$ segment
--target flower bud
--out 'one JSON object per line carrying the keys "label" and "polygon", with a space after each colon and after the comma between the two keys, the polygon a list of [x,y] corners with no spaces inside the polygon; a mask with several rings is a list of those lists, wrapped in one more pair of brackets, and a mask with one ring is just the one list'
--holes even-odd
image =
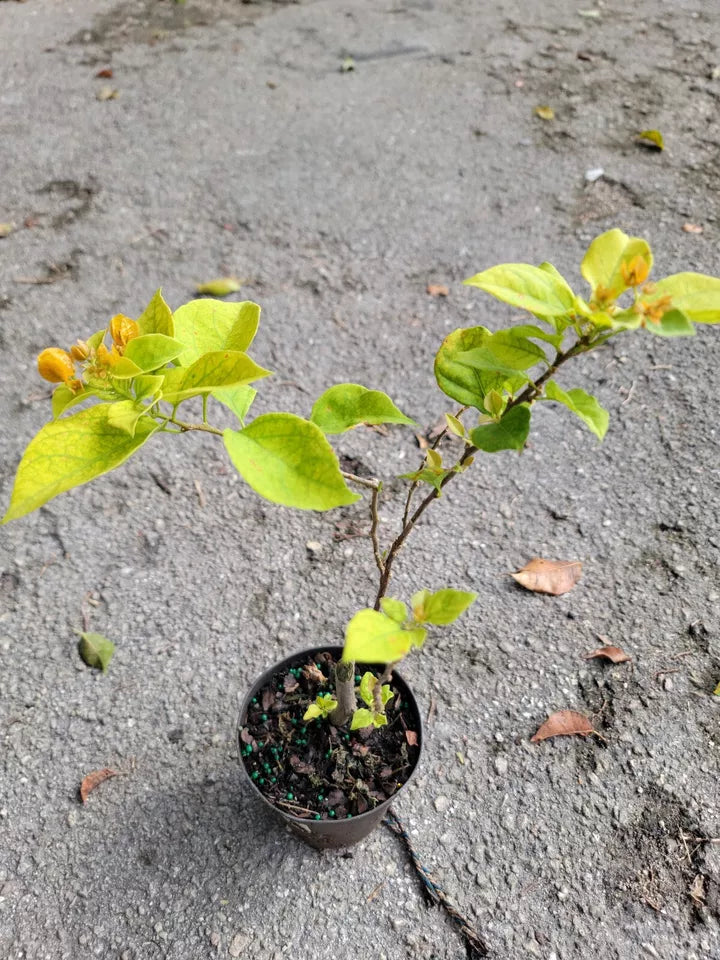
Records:
{"label": "flower bud", "polygon": [[110,334],[116,346],[122,349],[126,346],[129,341],[139,336],[140,331],[136,321],[122,314],[118,314],[113,317],[110,322]]}
{"label": "flower bud", "polygon": [[37,361],[38,372],[46,380],[53,383],[65,383],[73,378],[75,371],[73,359],[66,351],[56,347],[44,349],[39,355]]}
{"label": "flower bud", "polygon": [[81,362],[88,358],[90,352],[88,344],[82,340],[78,340],[70,349],[70,354],[74,360]]}

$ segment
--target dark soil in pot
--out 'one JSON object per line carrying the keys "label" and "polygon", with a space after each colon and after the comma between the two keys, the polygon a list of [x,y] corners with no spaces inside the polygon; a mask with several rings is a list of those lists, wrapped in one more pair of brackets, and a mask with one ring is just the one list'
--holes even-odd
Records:
{"label": "dark soil in pot", "polygon": [[[394,695],[386,707],[388,722],[385,726],[352,731],[335,727],[326,719],[302,720],[307,706],[321,693],[332,693],[336,653],[324,651],[309,657],[307,653],[285,662],[256,689],[241,720],[239,739],[241,758],[251,780],[269,802],[284,813],[310,821],[351,819],[373,810],[393,796],[410,776],[417,762],[421,734],[418,715],[396,680],[389,682]],[[368,668],[377,674],[377,665],[356,664],[356,684]]]}

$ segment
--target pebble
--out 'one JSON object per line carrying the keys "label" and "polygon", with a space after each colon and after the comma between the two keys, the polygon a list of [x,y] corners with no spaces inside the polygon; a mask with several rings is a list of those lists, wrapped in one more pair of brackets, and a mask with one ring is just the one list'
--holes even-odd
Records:
{"label": "pebble", "polygon": [[642,948],[644,952],[648,955],[652,957],[658,958],[659,954],[653,945],[649,943],[642,943]]}
{"label": "pebble", "polygon": [[445,796],[439,796],[435,798],[434,805],[436,810],[441,813],[447,811],[450,805],[450,799]]}
{"label": "pebble", "polygon": [[502,755],[495,758],[494,764],[496,772],[499,776],[503,776],[507,774],[508,768],[508,762],[506,758]]}
{"label": "pebble", "polygon": [[229,955],[234,958],[240,957],[243,951],[249,945],[251,937],[239,931],[233,938],[229,946],[228,951]]}
{"label": "pebble", "polygon": [[585,180],[590,183],[595,182],[601,178],[604,174],[604,169],[601,167],[595,167],[587,170],[585,174]]}
{"label": "pebble", "polygon": [[318,541],[311,540],[306,542],[306,549],[309,559],[315,559],[321,554],[323,549],[323,545]]}

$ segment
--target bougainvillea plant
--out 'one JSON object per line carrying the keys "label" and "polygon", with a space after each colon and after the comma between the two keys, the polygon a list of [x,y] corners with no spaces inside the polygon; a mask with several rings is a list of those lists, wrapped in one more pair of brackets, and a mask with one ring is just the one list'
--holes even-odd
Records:
{"label": "bougainvillea plant", "polygon": [[[450,481],[470,467],[477,454],[525,448],[535,404],[550,401],[567,407],[601,441],[608,427],[608,412],[582,387],[563,388],[554,377],[566,363],[636,329],[662,338],[694,335],[695,324],[720,323],[720,279],[688,271],[651,281],[653,257],[648,243],[614,228],[592,241],[580,267],[590,291],[579,297],[552,264],[502,263],[465,281],[531,315],[532,320],[493,332],[482,326],[458,329],[445,338],[436,356],[434,371],[439,388],[460,407],[446,414],[446,426],[414,472],[402,475],[408,484],[399,532],[385,548],[381,543],[378,508],[382,482],[343,472],[328,438],[364,424],[412,424],[385,393],[351,383],[334,385],[319,397],[306,419],[283,411],[249,418],[257,383],[270,373],[247,355],[259,324],[260,308],[252,302],[230,303],[208,299],[194,300],[172,312],[158,290],[139,319],[116,315],[107,327],[66,350],[52,346],[39,354],[38,370],[45,379],[58,384],[52,395],[52,418],[31,441],[21,460],[4,522],[24,516],[61,493],[114,469],[158,434],[204,431],[219,436],[240,476],[263,498],[292,508],[325,511],[360,499],[348,484],[370,491],[369,537],[378,571],[378,588],[373,606],[358,611],[346,626],[344,654],[335,671],[335,694],[324,694],[308,705],[305,717],[358,727],[383,727],[392,668],[414,648],[423,646],[429,626],[450,625],[475,600],[475,593],[453,589],[419,590],[407,604],[387,595],[395,562],[411,531]],[[227,407],[238,418],[236,428],[221,430],[208,421],[210,399]],[[357,685],[354,662],[387,664],[380,676],[367,671]],[[461,441],[460,453],[445,462],[442,440],[449,433]],[[202,398],[197,420],[189,421],[181,412],[192,398]]]}

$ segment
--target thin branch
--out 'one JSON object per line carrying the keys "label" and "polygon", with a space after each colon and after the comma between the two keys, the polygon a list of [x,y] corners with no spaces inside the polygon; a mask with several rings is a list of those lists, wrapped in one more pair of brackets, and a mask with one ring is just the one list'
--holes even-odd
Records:
{"label": "thin branch", "polygon": [[[402,522],[404,527],[407,523],[414,494],[420,482],[419,480],[414,480],[411,484],[406,500]],[[441,442],[448,433],[448,429],[446,425],[429,448],[435,451]],[[464,406],[458,410],[454,416],[458,419],[470,408],[468,406]],[[426,454],[423,463],[428,459]]]}
{"label": "thin branch", "polygon": [[379,497],[382,487],[382,482],[374,478],[366,479],[351,473],[341,471],[343,477],[348,481],[372,490],[371,509],[371,523],[370,536],[372,543],[374,556],[376,564],[381,575],[384,573],[384,564],[378,538],[379,518],[378,505],[379,507]]}
{"label": "thin branch", "polygon": [[382,485],[380,481],[374,478],[363,478],[349,472],[341,471],[343,478],[358,485],[371,489],[377,489]]}

